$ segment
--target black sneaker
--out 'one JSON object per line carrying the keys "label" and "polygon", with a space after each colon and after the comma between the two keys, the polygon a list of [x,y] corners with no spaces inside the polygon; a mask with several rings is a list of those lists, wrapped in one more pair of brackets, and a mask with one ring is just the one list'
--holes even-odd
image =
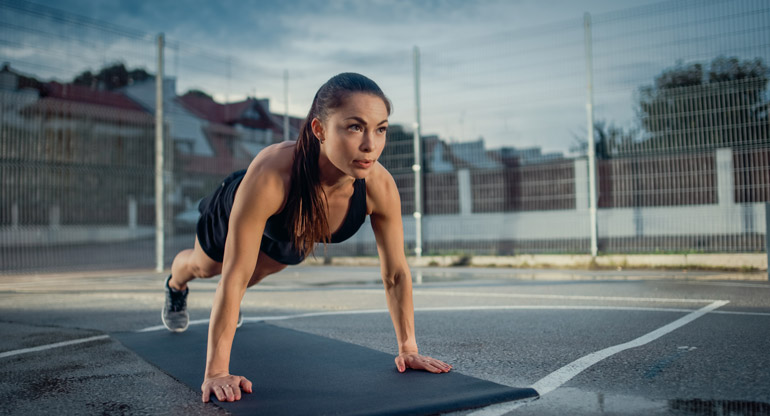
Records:
{"label": "black sneaker", "polygon": [[190,289],[188,287],[183,291],[178,291],[170,288],[169,283],[171,276],[170,274],[165,282],[165,305],[162,311],[162,322],[169,331],[176,332],[182,332],[186,330],[189,324],[189,315],[186,308],[186,298]]}

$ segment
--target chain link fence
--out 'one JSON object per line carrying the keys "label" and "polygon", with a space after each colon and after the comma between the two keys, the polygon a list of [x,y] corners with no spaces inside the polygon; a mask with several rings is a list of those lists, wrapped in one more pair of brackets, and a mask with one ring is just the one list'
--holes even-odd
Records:
{"label": "chain link fence", "polygon": [[[768,201],[770,132],[768,80],[770,57],[770,7],[763,1],[742,0],[734,1],[682,1],[668,2],[470,39],[455,39],[422,48],[422,126],[424,134],[424,252],[512,255],[522,253],[591,253],[587,105],[591,105],[597,177],[597,244],[599,253],[668,253],[759,252],[766,251],[764,203]],[[411,212],[414,195],[408,187],[402,194],[405,216]],[[400,181],[409,184],[411,172],[392,170]],[[410,149],[404,149],[394,166],[406,166]],[[589,89],[587,67],[592,69]]]}
{"label": "chain link fence", "polygon": [[[229,56],[169,38],[164,44],[164,158],[165,266],[180,249],[192,247],[198,202],[232,171],[245,168],[263,147],[296,136],[315,90],[334,73],[357,70],[377,81],[395,104],[386,148],[381,158],[400,188],[407,252],[415,250],[414,113],[421,112],[422,254],[588,253],[592,251],[588,153],[590,124],[596,158],[598,252],[603,253],[697,252],[758,252],[766,250],[764,202],[770,201],[770,125],[767,82],[770,59],[770,7],[758,0],[668,2],[611,13],[570,20],[472,38],[452,38],[420,47],[420,88],[414,85],[412,49],[355,57],[329,56],[324,75],[298,67],[278,68],[244,56]],[[102,269],[152,268],[155,263],[155,134],[157,37],[27,2],[0,2],[0,105],[0,273]],[[347,242],[329,247],[327,255],[377,255],[374,237],[367,227]],[[591,62],[592,88],[587,88],[587,62]],[[588,122],[586,105],[592,104],[594,118]],[[420,108],[414,102],[419,90]]]}

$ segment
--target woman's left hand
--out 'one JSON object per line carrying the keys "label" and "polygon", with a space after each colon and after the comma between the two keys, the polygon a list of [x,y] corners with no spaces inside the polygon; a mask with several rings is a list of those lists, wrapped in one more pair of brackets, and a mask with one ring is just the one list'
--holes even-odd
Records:
{"label": "woman's left hand", "polygon": [[404,372],[408,368],[428,371],[432,373],[442,373],[449,372],[453,368],[449,365],[439,360],[435,359],[415,353],[403,353],[394,359],[399,372]]}

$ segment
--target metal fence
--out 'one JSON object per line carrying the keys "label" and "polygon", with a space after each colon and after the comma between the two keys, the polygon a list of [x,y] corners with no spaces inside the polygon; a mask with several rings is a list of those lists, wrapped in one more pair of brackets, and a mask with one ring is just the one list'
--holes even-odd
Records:
{"label": "metal fence", "polygon": [[[765,219],[762,207],[770,189],[768,154],[770,147],[770,95],[767,88],[770,60],[770,8],[765,1],[674,1],[469,39],[450,39],[443,43],[421,47],[422,124],[425,141],[423,161],[425,186],[425,253],[459,252],[493,254],[591,252],[591,204],[587,123],[591,119],[596,161],[597,247],[600,253],[734,252],[764,252]],[[409,188],[401,193],[407,205],[414,198]],[[438,189],[430,190],[430,181],[439,181]],[[470,183],[462,185],[467,169]]]}
{"label": "metal fence", "polygon": [[[419,87],[413,85],[413,51],[378,54],[380,70],[365,72],[387,92],[396,108],[381,162],[392,172],[401,193],[407,252],[421,245],[423,254],[591,253],[590,131],[593,136],[596,172],[596,243],[599,253],[675,252],[757,252],[765,250],[765,201],[770,201],[770,96],[767,89],[770,60],[770,6],[759,0],[669,2],[473,38],[452,38],[420,47]],[[0,273],[150,267],[155,265],[156,196],[154,182],[157,34],[147,34],[51,8],[25,2],[0,2],[0,103]],[[192,246],[197,202],[231,172],[245,167],[263,147],[295,136],[316,88],[333,73],[358,70],[354,62],[328,63],[329,74],[312,74],[300,68],[281,69],[168,39],[163,46],[164,66],[163,90],[165,266],[178,250]],[[421,113],[421,243],[416,240],[413,122],[415,112]],[[346,243],[330,247],[329,255],[375,255],[376,248],[371,230],[364,230]],[[422,100],[416,107],[415,87]]]}

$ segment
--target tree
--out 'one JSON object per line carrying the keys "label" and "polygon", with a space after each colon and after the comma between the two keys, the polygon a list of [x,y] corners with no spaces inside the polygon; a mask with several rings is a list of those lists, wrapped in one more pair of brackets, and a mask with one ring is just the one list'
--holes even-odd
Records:
{"label": "tree", "polygon": [[127,70],[123,63],[116,63],[109,66],[102,68],[97,74],[93,74],[90,70],[85,71],[75,77],[72,84],[82,85],[105,90],[114,90],[129,85],[134,82],[145,80],[154,77],[143,69],[139,69]]}
{"label": "tree", "polygon": [[768,103],[765,95],[768,81],[768,69],[760,58],[741,61],[735,57],[728,58],[721,56],[716,58],[706,67],[699,63],[684,64],[680,62],[673,68],[666,70],[655,78],[654,84],[641,87],[638,94],[639,100],[637,111],[645,137],[633,149],[640,151],[663,151],[675,149],[699,149],[747,145],[766,139],[768,123]]}
{"label": "tree", "polygon": [[213,97],[207,93],[201,90],[195,89],[190,89],[183,95],[187,96],[188,95],[200,98],[205,98],[213,101]]}
{"label": "tree", "polygon": [[[626,149],[633,148],[638,141],[639,132],[633,128],[627,130],[611,122],[609,123],[605,120],[596,120],[594,123],[595,154],[597,159],[609,159],[619,154],[623,153]],[[571,152],[586,154],[588,147],[588,142],[584,135],[573,134],[573,138],[575,142],[570,148]]]}

